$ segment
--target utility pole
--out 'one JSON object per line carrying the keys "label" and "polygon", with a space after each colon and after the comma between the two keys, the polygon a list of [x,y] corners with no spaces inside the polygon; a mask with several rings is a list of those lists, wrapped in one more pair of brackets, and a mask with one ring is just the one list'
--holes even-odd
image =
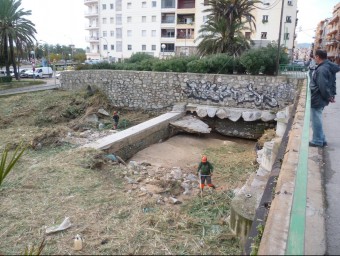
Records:
{"label": "utility pole", "polygon": [[286,1],[282,0],[281,0],[282,2],[281,10],[279,30],[278,44],[276,64],[276,76],[280,75],[279,74],[279,67],[280,51],[281,38],[282,28],[282,19],[283,17],[284,3]]}

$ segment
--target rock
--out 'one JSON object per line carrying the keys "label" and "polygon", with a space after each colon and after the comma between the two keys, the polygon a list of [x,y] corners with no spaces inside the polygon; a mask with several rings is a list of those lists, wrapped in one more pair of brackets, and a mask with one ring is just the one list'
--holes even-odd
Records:
{"label": "rock", "polygon": [[182,118],[170,123],[173,126],[180,129],[190,133],[209,133],[211,132],[211,128],[209,128],[209,126],[199,119],[192,116],[186,116]]}
{"label": "rock", "polygon": [[103,115],[106,116],[110,116],[110,115],[107,111],[102,108],[101,107],[98,111],[98,113]]}
{"label": "rock", "polygon": [[178,180],[182,178],[182,172],[180,168],[178,167],[174,167],[172,171],[170,173],[175,180]]}
{"label": "rock", "polygon": [[228,117],[231,121],[235,122],[239,120],[240,119],[242,115],[242,111],[240,110],[230,110],[229,116]]}
{"label": "rock", "polygon": [[262,121],[266,122],[274,120],[276,118],[276,114],[274,113],[272,113],[268,111],[262,111],[261,118]]}
{"label": "rock", "polygon": [[197,107],[196,112],[199,117],[203,118],[207,116],[207,109],[205,108]]}
{"label": "rock", "polygon": [[260,119],[261,117],[261,113],[262,115],[261,111],[244,111],[242,114],[242,119],[243,117],[244,121],[255,121]]}
{"label": "rock", "polygon": [[216,116],[221,119],[223,119],[228,118],[229,114],[229,111],[228,111],[223,108],[221,108],[216,111]]}
{"label": "rock", "polygon": [[211,118],[215,117],[217,109],[215,108],[208,108],[207,111],[208,116]]}
{"label": "rock", "polygon": [[85,117],[85,121],[88,122],[97,123],[98,121],[98,116],[95,114],[91,114]]}

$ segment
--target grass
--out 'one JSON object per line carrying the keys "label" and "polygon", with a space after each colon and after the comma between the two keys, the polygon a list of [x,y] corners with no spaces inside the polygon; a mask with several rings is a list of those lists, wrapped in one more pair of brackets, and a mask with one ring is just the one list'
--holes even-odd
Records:
{"label": "grass", "polygon": [[[246,143],[231,142],[218,148],[208,148],[205,153],[214,164],[216,172],[212,179],[221,182],[224,188],[214,191],[206,190],[203,199],[195,195],[189,200],[180,205],[158,204],[156,195],[139,196],[140,191],[128,184],[124,177],[130,171],[123,166],[112,164],[101,151],[80,148],[75,144],[63,141],[70,133],[79,134],[85,125],[83,117],[100,107],[105,107],[111,114],[114,108],[100,95],[96,98],[86,98],[84,92],[45,91],[5,97],[0,102],[0,142],[11,145],[12,150],[23,141],[28,143],[32,146],[26,150],[4,182],[0,189],[0,254],[19,254],[31,245],[39,245],[44,240],[43,254],[86,254],[90,255],[119,254],[155,255],[164,254],[204,254],[208,255],[215,254],[235,255],[243,253],[238,240],[231,233],[227,221],[230,210],[230,203],[233,196],[232,190],[246,181],[248,174],[257,168],[251,164],[254,157],[253,149]],[[120,114],[132,126],[151,117],[147,113],[119,109]],[[44,229],[61,223],[65,217],[70,217],[72,225],[69,229],[46,236]],[[85,240],[83,249],[80,253],[73,250],[73,238],[79,233]],[[157,182],[174,194],[179,193],[178,183]],[[62,115],[71,107],[77,108],[73,116]],[[108,123],[112,117],[103,117]]]}
{"label": "grass", "polygon": [[18,81],[14,79],[12,82],[8,83],[0,83],[0,91],[3,90],[19,88],[23,87],[32,86],[47,84],[45,83],[47,82],[36,79],[22,79],[18,80]]}

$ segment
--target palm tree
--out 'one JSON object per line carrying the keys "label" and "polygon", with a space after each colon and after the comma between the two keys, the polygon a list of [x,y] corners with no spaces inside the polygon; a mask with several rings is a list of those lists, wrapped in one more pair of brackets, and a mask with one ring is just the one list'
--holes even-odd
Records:
{"label": "palm tree", "polygon": [[255,18],[251,13],[255,8],[255,4],[260,3],[258,0],[251,1],[247,0],[208,0],[208,5],[211,7],[204,12],[209,13],[207,22],[202,27],[199,31],[199,35],[196,40],[202,39],[198,46],[198,51],[200,55],[219,53],[228,53],[232,55],[239,55],[246,49],[250,49],[250,40],[245,38],[243,31],[248,30],[252,31],[256,27],[255,22]]}
{"label": "palm tree", "polygon": [[[14,50],[14,46],[15,42],[24,42],[27,44],[33,44],[35,37],[34,35],[36,31],[32,22],[24,17],[25,16],[31,15],[31,11],[24,11],[21,7],[21,0],[0,0],[0,7],[1,5],[0,14],[0,52],[4,55],[6,71],[9,76],[9,68],[12,63],[14,71],[15,76],[18,80],[18,75],[16,67],[15,55]],[[16,44],[17,52],[21,44]]]}

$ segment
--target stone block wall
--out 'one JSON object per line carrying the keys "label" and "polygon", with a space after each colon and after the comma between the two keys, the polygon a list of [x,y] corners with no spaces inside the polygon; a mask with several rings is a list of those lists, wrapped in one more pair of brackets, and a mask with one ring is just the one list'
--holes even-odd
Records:
{"label": "stone block wall", "polygon": [[160,110],[164,111],[171,110],[172,106],[180,102],[216,106],[258,109],[281,109],[294,102],[301,80],[295,79],[291,79],[281,76],[275,77],[239,75],[206,74],[163,72],[133,71],[101,70],[83,70],[79,71],[72,71],[62,72],[60,80],[62,89],[78,89],[82,87],[95,86],[104,91],[109,97],[115,106],[134,109],[152,110],[150,111]]}

